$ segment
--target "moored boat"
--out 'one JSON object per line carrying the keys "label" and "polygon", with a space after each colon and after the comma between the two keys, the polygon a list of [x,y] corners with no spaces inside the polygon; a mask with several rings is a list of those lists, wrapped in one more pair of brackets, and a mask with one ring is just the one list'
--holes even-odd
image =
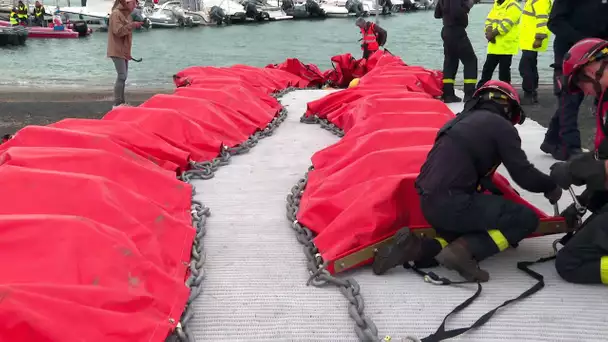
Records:
{"label": "moored boat", "polygon": [[[93,31],[83,22],[69,23],[63,30],[57,30],[52,27],[24,26],[19,26],[28,32],[28,37],[36,39],[74,39],[90,35]],[[0,27],[11,27],[10,23],[6,21],[0,21]]]}

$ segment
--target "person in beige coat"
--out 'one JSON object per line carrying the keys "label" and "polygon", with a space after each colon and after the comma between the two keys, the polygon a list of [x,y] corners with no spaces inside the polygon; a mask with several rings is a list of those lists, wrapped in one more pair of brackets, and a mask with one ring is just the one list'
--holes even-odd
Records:
{"label": "person in beige coat", "polygon": [[131,54],[132,40],[132,30],[141,27],[143,23],[139,22],[133,22],[131,18],[131,14],[137,5],[137,0],[116,0],[109,18],[108,31],[108,38],[107,57],[111,58],[114,64],[117,74],[114,90],[114,106],[119,106],[125,104],[125,84],[128,72],[128,63],[132,58]]}

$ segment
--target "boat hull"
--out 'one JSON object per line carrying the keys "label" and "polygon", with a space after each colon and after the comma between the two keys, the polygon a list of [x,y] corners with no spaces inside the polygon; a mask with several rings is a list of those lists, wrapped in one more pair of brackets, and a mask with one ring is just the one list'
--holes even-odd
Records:
{"label": "boat hull", "polygon": [[[36,39],[72,39],[79,38],[80,36],[79,32],[75,31],[70,28],[66,28],[62,31],[57,31],[52,28],[48,27],[24,27],[28,32],[28,37]],[[11,23],[4,21],[0,21],[0,27],[9,27]],[[91,33],[91,29],[87,29],[87,36]]]}

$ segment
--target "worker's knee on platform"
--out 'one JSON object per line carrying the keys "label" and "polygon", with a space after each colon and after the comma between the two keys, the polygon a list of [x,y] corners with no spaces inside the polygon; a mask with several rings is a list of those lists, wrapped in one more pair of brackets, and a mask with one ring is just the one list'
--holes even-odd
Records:
{"label": "worker's knee on platform", "polygon": [[525,235],[524,237],[528,236],[536,231],[540,223],[540,219],[536,213],[530,208],[522,205],[521,213],[519,216],[521,228]]}
{"label": "worker's knee on platform", "polygon": [[555,263],[555,267],[557,272],[561,278],[568,282],[575,283],[580,283],[577,270],[580,265],[576,257],[567,250],[561,249],[556,257]]}
{"label": "worker's knee on platform", "polygon": [[522,240],[537,230],[540,220],[537,214],[533,210],[526,206],[519,204],[517,209],[512,211],[508,221],[504,223],[508,225],[501,229],[510,245],[514,246]]}

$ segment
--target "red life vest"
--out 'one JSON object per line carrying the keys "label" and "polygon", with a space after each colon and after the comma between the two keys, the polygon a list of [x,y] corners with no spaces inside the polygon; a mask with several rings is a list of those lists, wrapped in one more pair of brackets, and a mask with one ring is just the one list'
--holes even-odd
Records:
{"label": "red life vest", "polygon": [[374,23],[370,23],[369,27],[368,28],[366,32],[365,28],[361,28],[361,32],[363,37],[363,41],[362,50],[365,50],[364,46],[367,46],[367,50],[372,51],[377,51],[379,48],[376,35],[374,31],[375,25]]}
{"label": "red life vest", "polygon": [[599,99],[596,115],[596,128],[595,145],[595,149],[598,150],[600,145],[604,139],[608,136],[608,124],[606,121],[606,117],[608,114],[608,89],[602,93]]}

